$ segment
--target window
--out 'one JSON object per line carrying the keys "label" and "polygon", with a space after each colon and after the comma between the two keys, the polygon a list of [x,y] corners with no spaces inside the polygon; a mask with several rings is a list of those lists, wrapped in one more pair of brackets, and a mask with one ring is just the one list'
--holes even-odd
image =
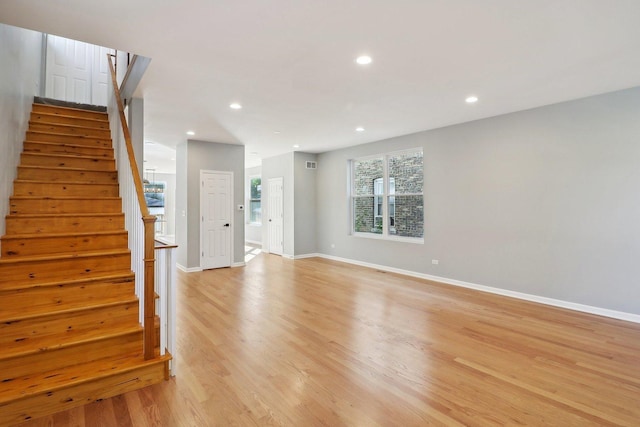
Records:
{"label": "window", "polygon": [[261,224],[261,177],[250,177],[250,191],[249,214],[249,222],[255,224]]}
{"label": "window", "polygon": [[423,153],[421,149],[407,151],[351,160],[351,190],[352,232],[357,235],[366,236],[378,235],[379,237],[392,239],[422,241],[424,233],[423,194]]}

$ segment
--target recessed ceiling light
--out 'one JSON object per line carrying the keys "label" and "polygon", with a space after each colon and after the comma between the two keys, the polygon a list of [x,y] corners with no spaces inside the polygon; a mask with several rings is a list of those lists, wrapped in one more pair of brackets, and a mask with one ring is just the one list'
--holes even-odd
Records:
{"label": "recessed ceiling light", "polygon": [[470,103],[470,104],[474,103],[478,101],[478,97],[474,96],[468,96],[465,100],[466,103]]}
{"label": "recessed ceiling light", "polygon": [[228,106],[232,109],[236,109],[237,110],[243,108],[241,107],[243,106],[238,103],[233,103]]}
{"label": "recessed ceiling light", "polygon": [[363,132],[366,130],[362,127],[357,127],[355,130],[358,132]]}
{"label": "recessed ceiling light", "polygon": [[187,131],[186,134],[190,136],[194,136],[195,134],[195,132],[193,131]]}
{"label": "recessed ceiling light", "polygon": [[172,161],[173,161],[177,160],[174,158],[169,159]]}
{"label": "recessed ceiling light", "polygon": [[296,144],[292,146],[294,147],[292,148],[298,148],[301,146],[297,144]]}
{"label": "recessed ceiling light", "polygon": [[372,58],[371,57],[366,55],[362,55],[357,58],[356,61],[359,65],[367,65],[371,63],[372,62]]}
{"label": "recessed ceiling light", "polygon": [[282,132],[278,131],[274,131],[274,134],[279,134]]}

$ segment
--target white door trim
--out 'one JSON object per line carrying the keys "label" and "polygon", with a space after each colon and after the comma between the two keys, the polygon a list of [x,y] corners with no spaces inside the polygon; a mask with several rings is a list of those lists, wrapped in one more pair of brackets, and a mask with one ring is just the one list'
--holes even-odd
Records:
{"label": "white door trim", "polygon": [[203,236],[205,231],[203,227],[204,207],[203,199],[205,194],[204,189],[204,178],[206,174],[224,174],[230,176],[230,203],[229,207],[230,221],[229,234],[230,232],[229,247],[230,260],[229,267],[234,264],[234,233],[235,227],[233,219],[234,215],[234,211],[233,207],[234,201],[234,172],[232,171],[200,170],[200,180],[201,184],[200,188],[199,231],[200,229],[199,237],[200,241],[199,250],[200,269],[204,269],[204,240]]}

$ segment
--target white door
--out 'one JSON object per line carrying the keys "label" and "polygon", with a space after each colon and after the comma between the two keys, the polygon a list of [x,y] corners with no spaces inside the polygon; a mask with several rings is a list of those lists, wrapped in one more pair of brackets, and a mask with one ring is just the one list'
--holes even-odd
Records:
{"label": "white door", "polygon": [[66,101],[98,105],[107,105],[107,78],[109,78],[106,54],[112,50],[78,41],[52,35],[47,35],[45,97]]}
{"label": "white door", "polygon": [[273,178],[268,180],[268,230],[269,252],[275,254],[282,255],[283,251],[283,177],[278,178]]}
{"label": "white door", "polygon": [[108,102],[107,91],[108,93],[108,82],[111,77],[108,63],[107,54],[113,53],[113,50],[104,47],[94,46],[94,53],[92,75],[92,99],[91,103],[94,105],[101,105],[106,106]]}
{"label": "white door", "polygon": [[221,172],[201,171],[201,195],[200,199],[201,211],[201,260],[200,265],[202,269],[218,268],[231,266],[232,240],[232,209],[233,197],[232,190],[233,172]]}

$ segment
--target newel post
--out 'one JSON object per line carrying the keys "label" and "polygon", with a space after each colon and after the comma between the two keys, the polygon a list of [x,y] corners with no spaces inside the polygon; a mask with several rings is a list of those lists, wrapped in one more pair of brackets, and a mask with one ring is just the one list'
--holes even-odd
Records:
{"label": "newel post", "polygon": [[144,322],[144,357],[146,360],[154,358],[155,352],[155,282],[155,226],[156,216],[149,215],[142,218],[144,225]]}

